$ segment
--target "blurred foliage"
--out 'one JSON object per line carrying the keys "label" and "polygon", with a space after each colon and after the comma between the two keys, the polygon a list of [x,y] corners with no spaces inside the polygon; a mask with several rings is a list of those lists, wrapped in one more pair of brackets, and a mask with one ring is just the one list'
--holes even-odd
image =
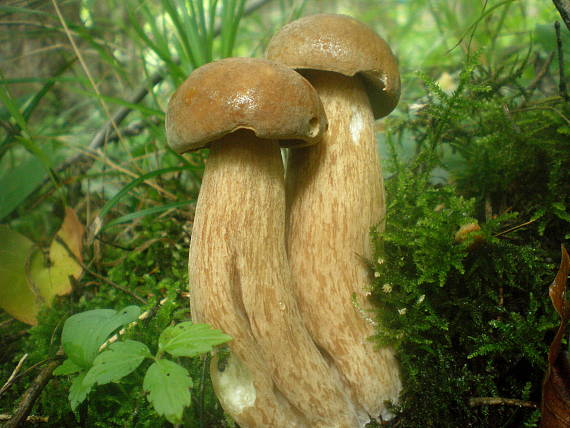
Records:
{"label": "blurred foliage", "polygon": [[[554,274],[560,243],[570,239],[569,107],[560,97],[555,35],[552,23],[559,18],[553,4],[535,0],[440,0],[271,0],[251,14],[248,10],[255,0],[96,0],[10,0],[0,4],[0,42],[3,46],[0,86],[0,220],[44,248],[52,239],[67,207],[73,207],[88,228],[84,259],[89,268],[69,297],[57,298],[52,309],[41,312],[39,325],[31,329],[0,313],[0,385],[8,378],[24,352],[30,353],[14,385],[0,397],[1,413],[9,413],[44,361],[57,353],[62,324],[69,315],[94,308],[120,308],[137,302],[120,287],[142,296],[157,313],[145,324],[129,332],[130,337],[150,343],[170,323],[187,319],[187,248],[195,202],[199,189],[205,154],[177,155],[166,146],[163,111],[171,93],[190,71],[204,62],[230,55],[262,57],[267,42],[276,29],[303,14],[328,12],[347,13],[372,27],[388,41],[400,61],[403,89],[400,105],[388,120],[377,123],[381,151],[388,160],[385,170],[389,206],[386,233],[376,237],[377,253],[374,295],[383,309],[379,314],[378,341],[393,343],[400,351],[406,387],[394,426],[536,426],[537,411],[509,406],[469,406],[469,398],[491,396],[538,401],[548,343],[557,322],[545,292]],[[68,380],[52,378],[34,409],[34,414],[50,416],[50,426],[77,426],[80,419],[90,426],[164,426],[137,388],[140,378],[105,386],[74,414],[67,405]],[[204,359],[193,359],[188,367],[194,382],[193,405],[185,415],[185,427],[231,426],[213,395]],[[458,242],[453,238],[462,225],[479,223],[481,230]],[[565,58],[570,58],[570,31],[561,32]],[[113,117],[115,122],[96,146],[92,145]],[[159,308],[154,305],[168,295],[171,302]]]}

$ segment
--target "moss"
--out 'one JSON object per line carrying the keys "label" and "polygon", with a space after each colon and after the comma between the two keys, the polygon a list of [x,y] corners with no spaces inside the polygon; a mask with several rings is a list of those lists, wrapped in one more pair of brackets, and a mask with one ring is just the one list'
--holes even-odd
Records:
{"label": "moss", "polygon": [[[386,182],[388,203],[386,233],[372,233],[376,249],[374,295],[379,306],[377,342],[397,346],[404,379],[404,390],[397,411],[397,425],[405,427],[445,427],[468,426],[503,427],[537,426],[537,410],[503,405],[471,407],[468,400],[479,397],[502,397],[539,402],[548,346],[558,322],[548,296],[548,286],[554,277],[560,244],[570,237],[570,218],[566,209],[570,204],[570,157],[562,154],[568,138],[565,122],[570,109],[560,101],[555,105],[538,103],[536,108],[525,107],[529,102],[522,94],[506,96],[501,88],[491,88],[481,77],[476,66],[468,65],[454,94],[446,95],[431,82],[427,81],[429,103],[420,114],[396,123],[388,141],[391,146],[390,178]],[[416,156],[410,161],[401,160],[398,144],[410,136],[414,137]],[[461,240],[454,235],[465,224],[479,224],[481,230]],[[445,180],[436,180],[434,171],[444,172]]]}

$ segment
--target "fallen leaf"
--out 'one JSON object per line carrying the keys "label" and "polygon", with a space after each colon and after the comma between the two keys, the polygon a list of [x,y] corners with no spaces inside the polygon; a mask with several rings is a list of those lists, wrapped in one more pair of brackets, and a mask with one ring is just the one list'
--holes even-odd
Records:
{"label": "fallen leaf", "polygon": [[549,365],[543,384],[541,410],[541,428],[570,428],[570,363],[567,352],[561,349],[561,343],[564,336],[570,315],[570,304],[566,298],[567,280],[570,270],[570,257],[566,249],[562,246],[562,258],[559,270],[553,282],[549,288],[549,294],[554,307],[561,319],[560,327],[551,344],[548,357]]}
{"label": "fallen leaf", "polygon": [[25,323],[33,325],[36,324],[36,317],[40,306],[37,298],[28,285],[26,274],[26,267],[32,254],[34,246],[33,242],[24,236],[4,225],[0,225],[0,307],[13,317]]}
{"label": "fallen leaf", "polygon": [[84,232],[84,228],[77,217],[74,210],[70,208],[66,208],[65,218],[56,236],[52,241],[47,259],[40,254],[33,254],[30,272],[31,281],[30,286],[37,291],[48,307],[55,296],[69,294],[72,290],[69,276],[78,279],[82,272],[82,266],[77,262],[82,260],[81,252]]}
{"label": "fallen leaf", "polygon": [[558,273],[549,288],[549,295],[556,310],[561,318],[562,322],[567,321],[570,316],[570,305],[566,298],[567,279],[570,272],[570,257],[565,247],[562,247],[562,258]]}
{"label": "fallen leaf", "polygon": [[77,260],[81,261],[81,254],[84,229],[73,209],[66,208],[65,218],[50,246],[47,256],[26,237],[10,229],[6,226],[0,226],[0,307],[16,319],[31,325],[37,324],[37,315],[41,306],[45,304],[49,306],[56,295],[65,295],[72,291],[70,277],[78,279],[83,271]]}

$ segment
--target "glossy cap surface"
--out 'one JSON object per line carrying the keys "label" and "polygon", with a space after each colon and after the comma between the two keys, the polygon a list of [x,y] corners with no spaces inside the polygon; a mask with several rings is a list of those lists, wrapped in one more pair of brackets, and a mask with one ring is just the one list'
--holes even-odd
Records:
{"label": "glossy cap surface", "polygon": [[271,40],[267,49],[266,58],[287,65],[297,70],[311,69],[335,72],[348,76],[360,75],[363,79],[372,107],[375,118],[384,117],[394,109],[398,102],[400,94],[400,77],[397,61],[387,43],[366,25],[348,16],[333,14],[319,14],[301,18],[283,27]]}
{"label": "glossy cap surface", "polygon": [[299,74],[288,67],[265,60],[248,58],[229,58],[207,64],[194,70],[183,84],[178,88],[169,101],[166,117],[166,130],[168,142],[174,150],[180,153],[204,147],[228,134],[241,129],[253,131],[257,137],[262,139],[279,140],[283,147],[310,145],[319,141],[327,125],[325,113],[315,89]]}

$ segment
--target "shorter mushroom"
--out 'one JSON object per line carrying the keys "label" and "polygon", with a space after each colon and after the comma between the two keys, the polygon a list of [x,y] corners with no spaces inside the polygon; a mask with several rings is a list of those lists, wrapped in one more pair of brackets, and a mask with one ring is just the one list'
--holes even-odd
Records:
{"label": "shorter mushroom", "polygon": [[233,336],[230,345],[231,355],[226,364],[212,366],[211,371],[217,393],[224,408],[242,427],[355,426],[356,417],[340,382],[314,344],[303,323],[291,291],[291,277],[285,248],[285,196],[284,173],[280,146],[302,146],[319,141],[326,126],[326,119],[317,94],[307,81],[291,69],[265,60],[234,58],[210,63],[195,70],[175,93],[169,102],[166,124],[168,141],[180,153],[206,146],[210,149],[196,210],[189,256],[189,276],[193,320],[208,323]]}

